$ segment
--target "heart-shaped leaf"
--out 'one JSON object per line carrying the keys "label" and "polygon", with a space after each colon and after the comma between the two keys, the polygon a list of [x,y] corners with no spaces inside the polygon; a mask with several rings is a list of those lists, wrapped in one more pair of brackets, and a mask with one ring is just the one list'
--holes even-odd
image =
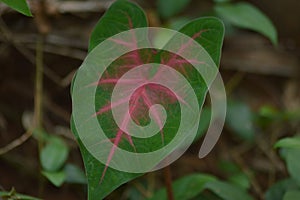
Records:
{"label": "heart-shaped leaf", "polygon": [[145,14],[141,8],[137,5],[124,0],[118,0],[109,7],[109,8],[101,18],[96,25],[91,35],[89,43],[89,52],[96,46],[103,41],[109,37],[124,31],[136,28],[145,27],[147,26],[147,20]]}
{"label": "heart-shaped leaf", "polygon": [[[71,128],[78,141],[83,158],[86,170],[88,182],[88,196],[89,200],[102,199],[116,188],[141,174],[122,172],[108,167],[114,157],[119,156],[116,152],[117,147],[130,152],[146,153],[155,151],[167,145],[175,137],[179,122],[181,121],[179,103],[185,103],[184,96],[176,95],[166,87],[150,83],[135,90],[132,96],[124,96],[116,101],[112,101],[112,90],[118,81],[122,82],[124,86],[131,84],[139,84],[139,79],[121,79],[127,71],[145,63],[155,63],[168,65],[183,74],[190,82],[192,87],[196,92],[197,102],[200,106],[203,104],[205,95],[207,91],[207,86],[201,77],[191,65],[192,60],[189,61],[181,58],[174,53],[162,50],[158,51],[150,48],[134,50],[121,56],[112,62],[102,77],[95,82],[91,81],[89,84],[96,87],[95,100],[95,113],[92,115],[97,118],[99,124],[113,145],[109,152],[106,163],[107,164],[103,164],[94,157],[84,145],[76,129],[74,120],[71,121]],[[96,46],[108,38],[121,32],[132,29],[146,26],[146,19],[142,10],[135,4],[125,1],[115,1],[95,27],[90,40],[89,57],[95,58],[92,63],[96,61],[100,51]],[[223,42],[224,30],[223,24],[217,18],[205,18],[195,20],[183,27],[180,31],[204,47],[203,53],[212,64],[207,66],[214,67],[219,64],[221,47]],[[151,115],[155,122],[159,127],[160,133],[146,139],[142,138],[133,137],[123,131],[113,120],[112,109],[126,103],[129,100],[129,115],[127,114],[121,119],[121,123],[126,129],[131,116],[136,124],[146,124],[150,121],[148,112],[151,107],[152,111]],[[130,36],[130,43],[119,39],[110,39],[112,46],[108,47],[114,49],[113,44],[117,44],[123,48],[128,48],[134,46],[138,46],[139,38],[135,38],[135,32],[133,29]],[[144,75],[160,80],[165,78],[165,74],[160,69],[154,67],[145,71],[141,71],[140,80]],[[159,103],[165,107],[171,119],[168,118],[165,125],[162,125],[159,110],[152,109],[152,105]],[[183,43],[179,50],[183,52],[187,51],[188,43]],[[101,143],[101,150],[108,150],[104,147],[108,141]],[[151,166],[152,160],[149,160],[149,165]],[[72,83],[79,78],[75,77]],[[126,164],[126,158],[122,158]],[[75,103],[73,107],[79,105]],[[176,75],[174,79],[176,83]]]}

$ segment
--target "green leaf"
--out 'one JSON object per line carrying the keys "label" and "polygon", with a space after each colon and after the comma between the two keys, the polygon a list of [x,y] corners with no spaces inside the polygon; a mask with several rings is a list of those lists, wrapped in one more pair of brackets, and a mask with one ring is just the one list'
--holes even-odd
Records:
{"label": "green leaf", "polygon": [[295,148],[300,149],[300,138],[299,136],[297,137],[292,137],[284,138],[278,141],[274,146],[276,148]]}
{"label": "green leaf", "polygon": [[62,185],[65,179],[66,175],[64,171],[52,172],[43,171],[42,174],[53,184],[58,187]]}
{"label": "green leaf", "polygon": [[290,175],[298,184],[300,187],[300,163],[299,161],[300,149],[287,149],[287,155],[286,159],[288,171]]}
{"label": "green leaf", "polygon": [[229,177],[228,180],[229,182],[246,190],[250,188],[250,181],[246,174],[245,174],[241,172],[236,174],[235,174]]}
{"label": "green leaf", "polygon": [[51,172],[59,170],[62,167],[68,156],[69,149],[68,148],[64,141],[58,137],[50,137],[47,142],[46,146],[41,150],[40,157],[41,164],[43,168],[44,169]]}
{"label": "green leaf", "polygon": [[221,160],[218,164],[218,166],[221,170],[223,172],[230,175],[235,174],[241,172],[241,170],[239,166],[233,162],[231,161],[225,160]]}
{"label": "green leaf", "polygon": [[259,115],[262,117],[268,118],[273,120],[279,117],[280,113],[275,107],[269,105],[265,105],[261,107],[259,111]]}
{"label": "green leaf", "polygon": [[[177,200],[187,200],[192,198],[196,196],[202,192],[205,188],[206,184],[215,180],[216,180],[216,178],[210,175],[202,174],[192,174],[194,175],[189,175],[175,181],[172,185],[174,194],[174,198]],[[167,199],[166,193],[166,189],[164,188],[159,190],[149,199],[151,200],[155,200],[157,199],[162,200]]]}
{"label": "green leaf", "polygon": [[84,173],[78,166],[71,164],[66,164],[64,168],[64,172],[66,175],[65,182],[71,183],[86,184],[87,182],[86,177]]}
{"label": "green leaf", "polygon": [[227,111],[226,120],[227,125],[232,129],[233,133],[243,139],[252,141],[254,139],[255,133],[254,127],[253,124],[253,115],[249,107],[246,103],[239,101],[232,101],[228,103]]}
{"label": "green leaf", "polygon": [[145,14],[141,8],[137,5],[133,3],[123,0],[118,0],[109,7],[109,8],[101,18],[96,25],[91,35],[89,43],[89,51],[90,51],[99,44],[106,39],[110,37],[123,31],[129,30],[133,28],[147,27],[147,20]]}
{"label": "green leaf", "polygon": [[27,16],[32,16],[32,14],[27,4],[26,0],[0,0],[1,3],[1,1],[6,4],[13,9]]}
{"label": "green leaf", "polygon": [[105,166],[92,156],[81,141],[76,130],[73,119],[71,119],[71,128],[73,133],[78,141],[81,153],[84,163],[87,176],[88,186],[88,200],[95,200],[102,199],[105,197],[121,185],[141,175],[142,174],[135,174],[118,171],[112,168],[108,167],[104,178],[100,185],[100,180]]}
{"label": "green leaf", "polygon": [[[141,8],[137,5],[128,1],[123,0],[115,1],[101,18],[96,25],[91,35],[89,43],[89,51],[90,51],[103,41],[108,38],[123,31],[129,30],[132,28],[147,27],[147,20],[145,14]],[[105,166],[92,156],[88,151],[81,141],[76,130],[73,120],[71,120],[71,127],[72,131],[76,138],[79,144],[80,149],[83,159],[87,176],[88,186],[88,200],[95,200],[102,199],[110,193],[121,185],[141,175],[142,174],[135,174],[131,173],[121,172],[109,167],[107,169],[104,178],[100,185],[100,182]]]}
{"label": "green leaf", "polygon": [[157,2],[158,12],[161,16],[163,18],[169,18],[179,13],[185,9],[187,7],[191,0],[175,0],[177,1],[171,0],[158,0]]}
{"label": "green leaf", "polygon": [[290,179],[286,179],[279,181],[270,187],[267,191],[265,195],[265,200],[282,200],[284,195],[286,192],[286,191],[295,189],[298,187],[296,183],[293,179],[289,178]]}
{"label": "green leaf", "polygon": [[220,197],[225,200],[252,200],[253,198],[244,190],[239,187],[233,185],[225,182],[219,181],[214,181],[212,182],[208,182],[205,187],[205,188],[210,190]]}
{"label": "green leaf", "polygon": [[277,32],[273,24],[268,17],[264,14],[258,9],[252,5],[248,3],[244,2],[239,2],[241,3],[231,4],[219,4],[215,6],[215,10],[217,13],[219,15],[225,19],[231,22],[232,24],[241,28],[244,28],[258,32],[270,39],[274,45],[277,45]]}
{"label": "green leaf", "polygon": [[299,200],[300,196],[300,190],[290,190],[292,191],[287,191],[284,196],[283,199],[284,200]]}
{"label": "green leaf", "polygon": [[219,167],[222,171],[228,177],[228,181],[231,183],[244,189],[249,189],[250,185],[250,182],[248,177],[240,168],[240,167],[233,162],[227,161],[228,160],[223,160],[218,164],[219,166]]}
{"label": "green leaf", "polygon": [[221,51],[223,43],[224,35],[224,25],[218,18],[212,17],[203,17],[191,21],[191,22],[187,24],[181,29],[178,31],[192,37],[197,33],[201,32],[201,33],[200,37],[195,38],[195,39],[209,54],[218,67],[220,63]]}
{"label": "green leaf", "polygon": [[197,135],[195,137],[194,141],[196,141],[201,137],[204,135],[207,130],[209,126],[211,115],[211,109],[207,107],[203,107],[201,112],[199,128],[198,129]]}
{"label": "green leaf", "polygon": [[[80,139],[76,130],[73,120],[71,120],[71,128],[79,144],[86,171],[88,183],[88,200],[97,200],[105,197],[114,190],[121,185],[141,175],[141,174],[128,173],[118,171],[109,167],[107,169],[104,177],[100,183],[105,167],[105,165],[96,160],[88,151]],[[122,31],[125,31],[131,28],[143,27],[147,25],[145,16],[142,10],[134,4],[126,1],[116,1],[107,11],[97,24],[91,36],[89,49],[90,51],[105,39]],[[205,48],[207,48],[209,53],[217,64],[219,64],[220,54],[224,33],[224,28],[222,22],[215,18],[205,18],[195,20],[185,26],[181,31],[190,37],[203,30],[201,37],[195,39]],[[154,136],[153,140],[141,141],[137,138],[133,138],[136,150],[146,151],[149,152],[161,147],[161,137],[158,133],[157,137]],[[98,121],[102,123],[104,132],[112,139],[115,134],[109,126],[113,123],[105,116],[99,116]],[[202,105],[206,91],[207,91],[202,82],[199,85],[199,79],[196,80],[197,88],[202,91],[197,93],[201,101],[200,104]],[[103,103],[107,104],[106,97],[104,92],[97,92],[95,98],[97,103]],[[168,129],[173,129],[179,124],[175,121],[165,128]],[[122,147],[123,148],[129,151],[133,147],[125,142]],[[165,143],[172,139],[171,137],[165,139]],[[98,105],[95,105],[95,110],[98,110]],[[176,119],[180,119],[179,114]]]}

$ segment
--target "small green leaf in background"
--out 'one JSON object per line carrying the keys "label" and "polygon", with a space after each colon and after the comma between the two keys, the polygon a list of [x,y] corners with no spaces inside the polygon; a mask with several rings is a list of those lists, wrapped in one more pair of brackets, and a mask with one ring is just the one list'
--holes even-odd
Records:
{"label": "small green leaf in background", "polygon": [[284,114],[278,110],[278,109],[273,106],[269,105],[264,105],[258,110],[257,114],[258,114],[256,119],[256,123],[262,128],[266,128],[270,126],[272,125],[270,124],[277,123],[279,119],[280,120],[281,120]]}
{"label": "small green leaf in background", "polygon": [[298,184],[300,187],[300,164],[299,160],[300,150],[300,139],[299,135],[294,137],[280,139],[274,146],[276,148],[283,148],[281,149],[282,151],[281,156],[286,162],[288,171],[290,175]]}
{"label": "small green leaf in background", "polygon": [[295,136],[297,137],[292,137],[284,138],[278,141],[274,146],[276,148],[296,148],[300,149],[300,137],[298,136],[299,137]]}
{"label": "small green leaf in background", "polygon": [[69,150],[68,147],[62,139],[58,137],[50,137],[47,142],[45,147],[41,150],[40,157],[41,164],[44,170],[51,172],[59,170],[63,165],[66,160],[67,159]]}
{"label": "small green leaf in background", "polygon": [[64,168],[64,173],[66,174],[65,181],[66,182],[71,183],[86,184],[87,182],[86,177],[84,173],[78,166],[71,164],[66,164]]}
{"label": "small green leaf in background", "polygon": [[42,171],[42,174],[53,184],[58,187],[62,185],[65,180],[66,176],[65,172],[64,171],[52,172]]}
{"label": "small green leaf in background", "polygon": [[220,170],[227,174],[233,174],[237,173],[241,171],[240,167],[233,162],[226,160],[221,160],[218,164],[218,168],[222,169]]}
{"label": "small green leaf in background", "polygon": [[295,189],[298,187],[296,183],[293,179],[289,178],[290,179],[286,179],[279,181],[270,187],[267,191],[265,195],[265,200],[282,200],[284,195],[286,192],[286,191]]}
{"label": "small green leaf in background", "polygon": [[177,1],[171,0],[158,0],[157,2],[158,12],[162,18],[167,19],[165,18],[169,18],[179,13],[185,9],[187,7],[191,0],[175,0]]}
{"label": "small green leaf in background", "polygon": [[42,171],[42,174],[53,184],[58,187],[62,185],[65,182],[69,183],[86,184],[86,177],[83,171],[78,167],[72,164],[66,164],[63,170],[57,171]]}
{"label": "small green leaf in background", "polygon": [[239,27],[249,29],[260,33],[270,39],[273,44],[277,46],[277,32],[273,24],[269,18],[258,9],[252,5],[248,3],[242,2],[234,4],[219,4],[215,6],[215,10],[217,14],[230,22],[234,25]]}
{"label": "small green leaf in background", "polygon": [[27,16],[32,16],[32,14],[30,10],[26,1],[27,0],[0,0],[0,2],[2,2],[6,4],[13,9]]}
{"label": "small green leaf in background", "polygon": [[248,105],[246,103],[239,101],[232,101],[228,103],[226,119],[226,123],[229,127],[234,133],[235,134],[241,138],[247,140],[253,140],[255,135],[255,132],[253,124],[253,114],[250,109]]}
{"label": "small green leaf in background", "polygon": [[233,185],[222,181],[216,181],[218,180],[212,182],[208,182],[205,186],[205,188],[210,190],[214,193],[220,197],[225,200],[253,200],[253,198],[244,190],[239,187]]}
{"label": "small green leaf in background", "polygon": [[284,196],[283,199],[284,200],[299,200],[300,196],[300,190],[290,190],[292,191],[287,191]]}
{"label": "small green leaf in background", "polygon": [[[189,175],[175,181],[174,182],[172,186],[173,186],[174,198],[177,200],[188,200],[196,196],[202,192],[205,188],[205,185],[210,182],[211,182],[217,179],[216,178],[210,175],[202,174],[192,174],[194,175]],[[166,193],[166,189],[164,188],[159,190],[148,200],[158,200],[156,199],[162,200],[166,200],[167,198]]]}
{"label": "small green leaf in background", "polygon": [[237,173],[233,175],[228,178],[228,181],[233,184],[240,187],[245,190],[249,189],[251,185],[250,186],[250,181],[246,174],[242,172],[238,173]]}
{"label": "small green leaf in background", "polygon": [[290,175],[298,184],[299,187],[300,185],[300,164],[299,160],[300,156],[300,149],[288,149],[286,160],[287,164],[287,168]]}
{"label": "small green leaf in background", "polygon": [[259,111],[259,115],[263,117],[271,119],[275,119],[278,118],[278,117],[280,114],[278,110],[274,107],[269,105],[265,105],[261,107]]}
{"label": "small green leaf in background", "polygon": [[233,162],[228,161],[226,160],[222,160],[218,165],[221,170],[226,174],[227,179],[229,182],[246,190],[250,188],[250,181],[248,177],[240,168],[240,167]]}

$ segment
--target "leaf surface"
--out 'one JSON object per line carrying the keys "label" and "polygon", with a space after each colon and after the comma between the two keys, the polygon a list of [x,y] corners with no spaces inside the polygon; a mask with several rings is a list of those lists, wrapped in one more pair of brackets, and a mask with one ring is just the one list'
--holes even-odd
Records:
{"label": "leaf surface", "polygon": [[276,143],[274,146],[276,148],[295,148],[300,149],[300,137],[292,137],[288,138],[284,138],[280,140],[277,142]]}
{"label": "leaf surface", "polygon": [[[103,130],[107,136],[114,145],[110,152],[105,165],[101,163],[92,156],[83,144],[79,137],[73,120],[71,120],[71,127],[79,144],[85,166],[88,182],[88,196],[89,200],[94,200],[101,199],[121,185],[141,175],[137,174],[122,172],[116,170],[108,167],[117,147],[128,151],[141,153],[154,151],[169,143],[176,133],[180,119],[180,108],[178,102],[184,102],[180,95],[177,100],[171,91],[166,88],[159,85],[151,84],[138,88],[132,96],[125,97],[116,102],[111,102],[111,91],[122,76],[128,70],[145,63],[154,62],[167,64],[182,73],[192,82],[192,87],[195,89],[200,106],[203,103],[207,88],[200,75],[195,72],[188,61],[182,59],[167,52],[150,49],[142,49],[127,53],[116,60],[108,67],[107,72],[97,83],[90,83],[98,88],[95,97],[95,114]],[[90,51],[107,38],[120,32],[147,25],[146,19],[142,10],[134,4],[126,1],[116,1],[106,12],[97,24],[91,36],[89,50]],[[129,101],[130,106],[129,115],[124,116],[122,124],[126,127],[130,115],[137,124],[147,124],[149,119],[148,111],[151,106],[158,103],[164,106],[172,118],[168,120],[160,133],[148,139],[132,137],[121,130],[113,120],[111,109]],[[186,25],[181,31],[195,40],[207,49],[214,62],[219,64],[220,54],[224,33],[224,28],[222,23],[215,18],[206,18],[193,21],[191,26]],[[121,45],[125,48],[130,45],[137,45],[137,40],[132,34],[131,43],[119,40],[114,42]],[[164,78],[164,74],[159,71],[147,72],[145,75],[157,76],[157,79]],[[160,117],[158,112],[154,109],[153,116],[156,123],[161,127]],[[124,80],[123,84],[138,84],[140,80],[136,79]],[[140,79],[145,78],[141,75]]]}
{"label": "leaf surface", "polygon": [[42,150],[40,154],[40,158],[43,169],[44,169],[51,172],[58,170],[62,167],[68,156],[69,149],[68,148],[64,141],[58,137],[50,137],[48,140],[46,145]]}
{"label": "leaf surface", "polygon": [[[127,2],[129,1],[119,0],[112,4],[111,6],[101,18],[95,27],[90,38],[89,47],[89,51],[90,51],[99,44],[106,39],[120,32],[132,29],[133,28],[143,27],[147,26],[147,22],[146,17],[143,11],[140,7],[133,3]],[[71,120],[71,128],[78,142],[85,166],[88,183],[88,200],[95,200],[102,199],[118,187],[123,184],[141,175],[123,172],[118,171],[108,167],[106,170],[106,166],[101,163],[90,154],[78,136],[73,120]],[[105,170],[105,176],[102,175]]]}
{"label": "leaf surface", "polygon": [[231,4],[224,4],[216,5],[215,9],[218,15],[219,15],[230,22],[234,25],[243,28],[249,29],[260,33],[270,39],[273,44],[277,46],[277,33],[276,29],[270,19],[262,12],[251,4],[244,2],[239,2],[241,3]]}
{"label": "leaf surface", "polygon": [[290,179],[286,179],[279,181],[270,187],[267,191],[265,195],[265,199],[268,200],[282,200],[285,193],[289,190],[293,190],[298,188],[297,184],[296,183],[293,179],[289,178]]}
{"label": "leaf surface", "polygon": [[6,4],[13,9],[27,16],[32,16],[31,12],[26,1],[27,0],[0,0],[0,2],[2,2]]}
{"label": "leaf surface", "polygon": [[287,191],[284,196],[283,199],[284,200],[298,200],[300,196],[300,190],[289,190],[291,191]]}
{"label": "leaf surface", "polygon": [[137,5],[129,2],[125,0],[118,0],[109,7],[109,8],[101,18],[95,26],[91,35],[89,43],[89,52],[96,46],[106,39],[110,37],[123,31],[129,30],[134,28],[147,27],[147,20],[145,14],[141,8]]}
{"label": "leaf surface", "polygon": [[240,199],[247,200],[253,200],[253,198],[244,190],[238,187],[228,183],[220,181],[214,181],[206,184],[206,189],[209,189],[220,197],[225,200],[242,200]]}

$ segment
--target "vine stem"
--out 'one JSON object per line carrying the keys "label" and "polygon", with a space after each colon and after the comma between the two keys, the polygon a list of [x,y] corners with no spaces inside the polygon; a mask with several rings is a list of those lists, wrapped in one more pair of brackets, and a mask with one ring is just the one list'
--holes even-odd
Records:
{"label": "vine stem", "polygon": [[164,169],[163,171],[164,175],[165,182],[167,195],[168,199],[169,200],[174,200],[174,197],[172,185],[172,177],[170,165],[167,165]]}
{"label": "vine stem", "polygon": [[[36,67],[35,86],[34,105],[34,111],[35,127],[36,129],[41,130],[43,126],[42,124],[43,118],[43,49],[44,35],[40,34],[37,41],[36,48]],[[42,145],[42,135],[38,134],[39,149],[41,149]]]}
{"label": "vine stem", "polygon": [[[35,84],[34,105],[34,120],[35,124],[34,124],[37,135],[38,147],[38,152],[41,153],[44,143],[43,133],[41,132],[43,128],[43,82],[44,60],[44,55],[43,51],[44,45],[44,39],[45,35],[40,33],[37,39],[36,48],[36,69]],[[40,173],[39,186],[38,191],[40,197],[44,192],[44,190],[45,182]]]}

